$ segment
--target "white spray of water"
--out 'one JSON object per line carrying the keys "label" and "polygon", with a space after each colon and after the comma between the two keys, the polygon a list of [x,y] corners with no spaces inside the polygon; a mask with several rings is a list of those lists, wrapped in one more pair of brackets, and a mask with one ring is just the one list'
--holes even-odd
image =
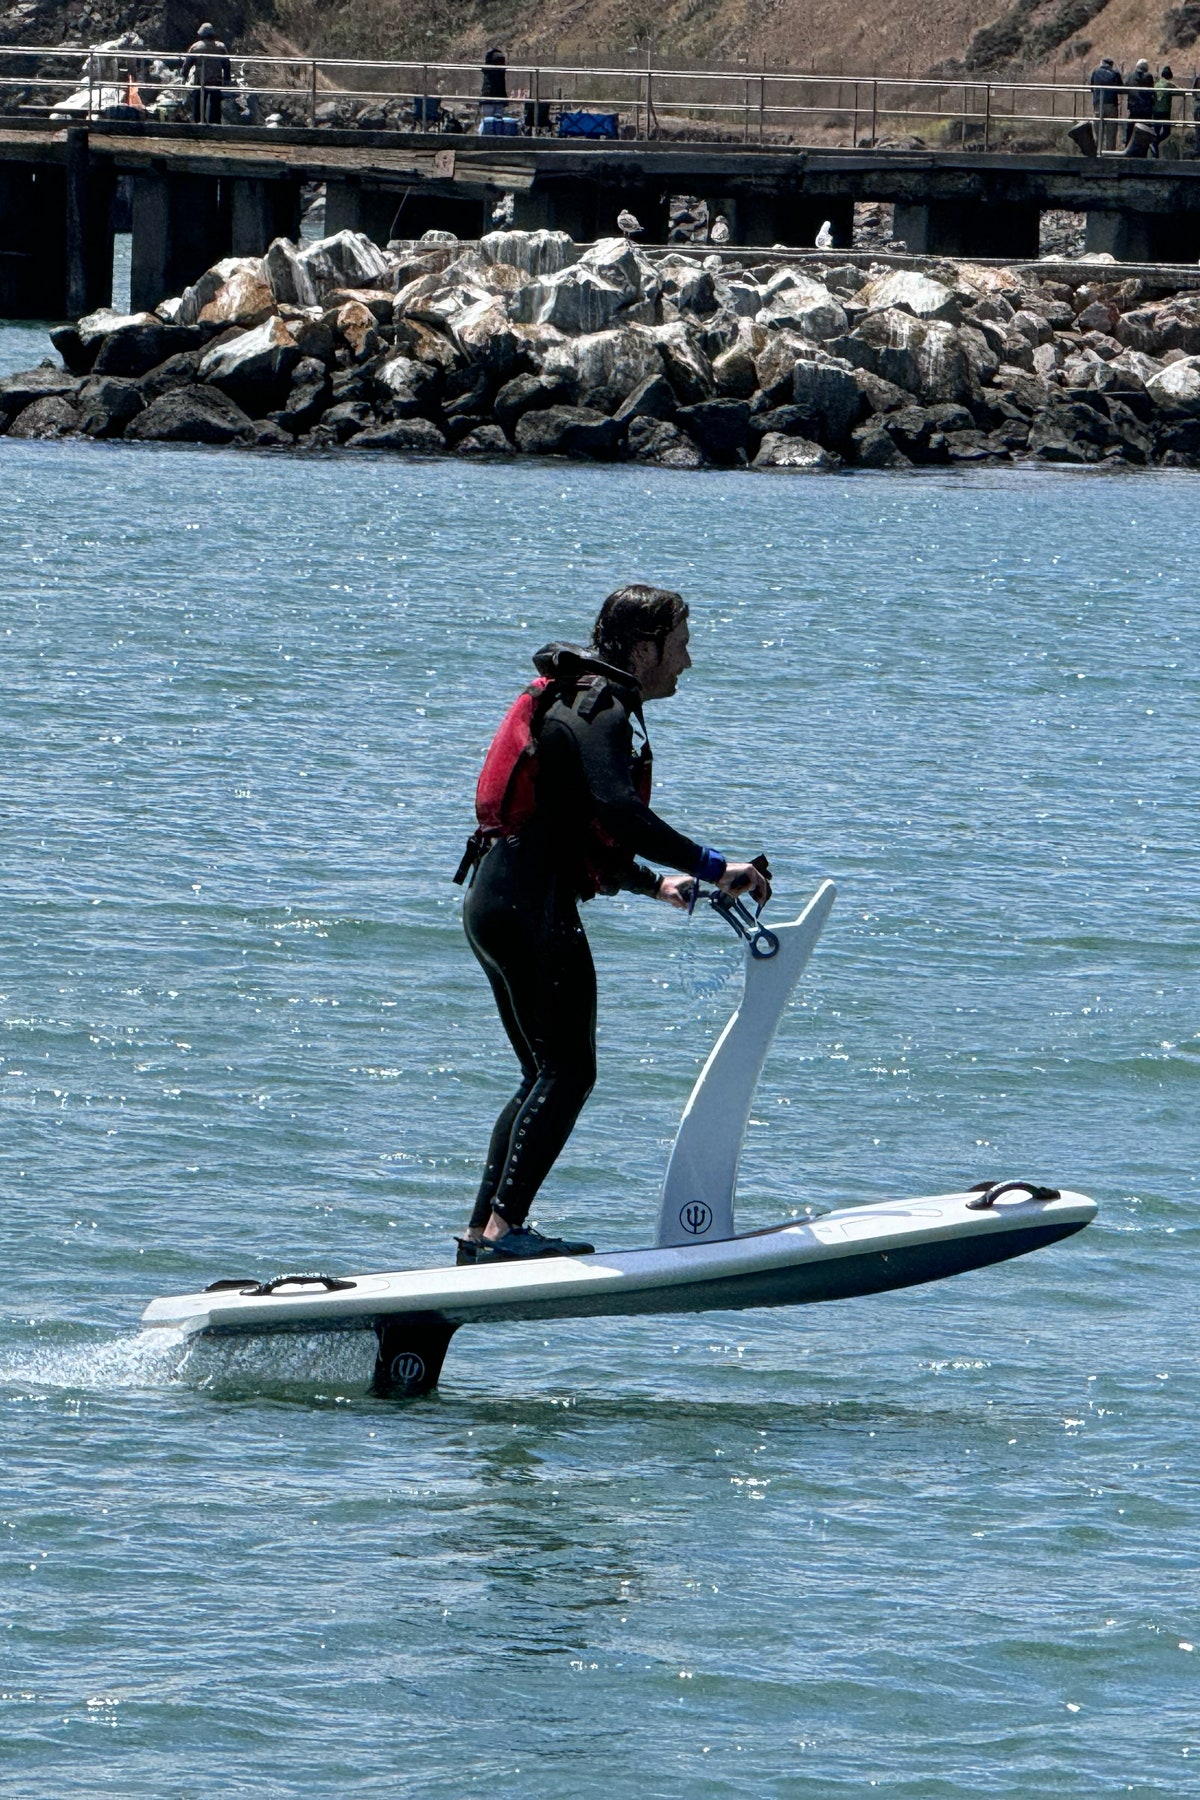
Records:
{"label": "white spray of water", "polygon": [[361,1395],[369,1385],[375,1356],[375,1340],[371,1333],[274,1334],[260,1337],[189,1338],[178,1329],[157,1328],[98,1342],[66,1346],[41,1343],[21,1348],[14,1346],[0,1360],[0,1389],[28,1393],[64,1390],[79,1393],[111,1393],[123,1390],[152,1390],[175,1386],[214,1392],[341,1391]]}

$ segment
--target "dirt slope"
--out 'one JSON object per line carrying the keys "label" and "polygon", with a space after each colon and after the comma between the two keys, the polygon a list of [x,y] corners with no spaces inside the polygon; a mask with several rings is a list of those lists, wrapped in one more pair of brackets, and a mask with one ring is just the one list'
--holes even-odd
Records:
{"label": "dirt slope", "polygon": [[659,66],[786,67],[844,73],[1015,73],[1078,80],[1106,53],[1125,66],[1141,55],[1171,62],[1178,80],[1200,66],[1200,0],[994,0],[856,0],[628,0],[194,0],[0,0],[0,43],[92,43],[131,27],[164,49],[186,44],[202,16],[211,18],[235,47],[405,58],[476,58],[489,43],[503,44],[510,58],[583,63],[645,63],[647,48]]}
{"label": "dirt slope", "polygon": [[1180,76],[1200,60],[1200,0],[1165,7],[1157,0],[950,0],[935,6],[921,0],[712,0],[339,0],[274,0],[275,29],[297,43],[331,52],[401,56],[477,56],[489,42],[502,44],[510,56],[563,61],[644,61],[648,42],[656,63],[779,66],[844,73],[1007,72],[1084,78],[1101,55],[1113,55],[1122,66],[1145,54],[1158,64],[1166,55]]}

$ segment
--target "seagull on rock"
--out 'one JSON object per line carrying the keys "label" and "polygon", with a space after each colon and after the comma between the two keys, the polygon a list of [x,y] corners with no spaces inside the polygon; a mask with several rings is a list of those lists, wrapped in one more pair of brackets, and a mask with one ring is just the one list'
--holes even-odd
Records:
{"label": "seagull on rock", "polygon": [[710,241],[720,246],[726,245],[730,238],[730,226],[724,215],[718,215],[710,229]]}
{"label": "seagull on rock", "polygon": [[834,247],[833,235],[830,221],[825,220],[816,235],[815,246],[821,249],[829,249]]}
{"label": "seagull on rock", "polygon": [[623,209],[617,216],[617,225],[619,230],[626,239],[643,232],[643,228],[637,218],[628,209]]}

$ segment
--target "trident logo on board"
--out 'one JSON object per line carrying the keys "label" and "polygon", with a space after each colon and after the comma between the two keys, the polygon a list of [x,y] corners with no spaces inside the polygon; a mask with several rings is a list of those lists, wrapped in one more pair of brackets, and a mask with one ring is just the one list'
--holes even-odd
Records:
{"label": "trident logo on board", "polygon": [[681,1225],[689,1234],[698,1236],[706,1232],[712,1221],[711,1209],[703,1202],[692,1202],[682,1208],[679,1216]]}
{"label": "trident logo on board", "polygon": [[414,1352],[405,1352],[397,1355],[391,1363],[390,1371],[392,1380],[398,1387],[409,1388],[419,1384],[424,1378],[426,1370],[423,1359]]}

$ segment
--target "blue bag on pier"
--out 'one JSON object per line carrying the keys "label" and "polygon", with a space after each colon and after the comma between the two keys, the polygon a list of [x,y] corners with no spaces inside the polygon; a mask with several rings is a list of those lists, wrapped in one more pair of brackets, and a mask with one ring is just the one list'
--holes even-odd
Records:
{"label": "blue bag on pier", "polygon": [[562,112],[558,121],[558,136],[563,137],[575,137],[593,139],[618,139],[619,114],[582,110]]}
{"label": "blue bag on pier", "polygon": [[479,127],[480,135],[519,136],[521,128],[520,122],[516,117],[500,116],[490,116],[481,119]]}

